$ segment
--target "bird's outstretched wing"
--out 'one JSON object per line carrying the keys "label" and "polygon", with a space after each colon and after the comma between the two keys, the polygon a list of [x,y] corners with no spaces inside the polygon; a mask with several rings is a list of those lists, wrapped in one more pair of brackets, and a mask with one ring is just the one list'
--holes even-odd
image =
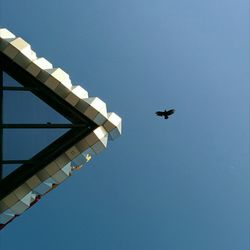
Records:
{"label": "bird's outstretched wing", "polygon": [[164,114],[164,112],[160,111],[158,111],[154,113],[158,116],[163,116]]}
{"label": "bird's outstretched wing", "polygon": [[164,112],[166,112],[166,116],[167,114],[168,116],[174,114],[175,110],[176,109],[171,109],[167,111]]}

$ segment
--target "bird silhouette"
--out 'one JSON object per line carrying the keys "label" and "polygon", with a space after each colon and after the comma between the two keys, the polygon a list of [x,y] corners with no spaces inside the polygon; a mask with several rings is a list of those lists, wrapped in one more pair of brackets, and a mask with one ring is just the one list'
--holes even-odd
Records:
{"label": "bird silhouette", "polygon": [[170,115],[174,114],[175,110],[176,109],[169,109],[171,110],[166,111],[168,110],[160,111],[155,112],[156,115],[158,116],[162,116],[165,118],[163,119],[168,119]]}

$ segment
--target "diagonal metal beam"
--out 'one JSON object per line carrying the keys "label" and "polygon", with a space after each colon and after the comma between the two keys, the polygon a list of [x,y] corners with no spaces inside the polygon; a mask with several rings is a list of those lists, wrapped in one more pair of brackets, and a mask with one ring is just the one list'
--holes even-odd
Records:
{"label": "diagonal metal beam", "polygon": [[34,175],[45,167],[72,146],[76,144],[80,140],[89,134],[92,130],[88,128],[74,128],[69,131],[53,142],[48,146],[38,153],[28,161],[21,166],[13,172],[1,180],[0,181],[0,200],[2,199],[17,188]]}
{"label": "diagonal metal beam", "polygon": [[0,128],[3,129],[58,129],[75,128],[84,128],[88,126],[85,124],[59,124],[47,123],[45,124],[0,124]]}
{"label": "diagonal metal beam", "polygon": [[[0,94],[0,124],[4,123],[3,122],[3,92],[1,89]],[[0,128],[0,161],[2,161],[3,157],[3,130],[4,129]],[[3,85],[3,71],[0,63],[0,87],[4,86]],[[0,164],[0,181],[1,181],[3,173],[3,167],[1,162]]]}
{"label": "diagonal metal beam", "polygon": [[[21,185],[53,161],[72,146],[85,137],[93,130],[99,126],[78,111],[63,99],[43,84],[17,64],[2,53],[0,51],[0,62],[1,70],[5,72],[18,82],[25,88],[31,89],[31,92],[54,109],[56,111],[62,115],[71,122],[70,126],[75,125],[63,135],[38,153],[26,162],[26,161],[18,168],[0,181],[0,200],[2,199]],[[51,124],[43,124],[44,127],[53,125]],[[1,125],[3,126],[3,120],[1,121]],[[4,131],[2,126],[0,130]],[[1,154],[1,162],[3,160]],[[3,89],[0,92],[3,93]]]}
{"label": "diagonal metal beam", "polygon": [[0,163],[3,164],[9,164],[7,165],[11,164],[9,165],[15,164],[19,164],[32,163],[32,164],[36,163],[29,160],[2,160]]}
{"label": "diagonal metal beam", "polygon": [[28,88],[16,86],[1,86],[0,89],[4,91],[31,91],[36,89],[34,88]]}
{"label": "diagonal metal beam", "polygon": [[96,127],[95,123],[86,117],[85,117],[78,111],[68,103],[42,83],[37,79],[22,68],[0,51],[2,70],[12,77],[15,80],[20,83],[23,87],[31,89],[31,92],[58,112],[71,122],[74,123],[82,123],[91,124],[92,127]]}

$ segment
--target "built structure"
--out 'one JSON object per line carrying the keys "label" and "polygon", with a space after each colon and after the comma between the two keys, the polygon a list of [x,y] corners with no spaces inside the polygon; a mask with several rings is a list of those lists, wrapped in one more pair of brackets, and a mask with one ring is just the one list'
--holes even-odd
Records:
{"label": "built structure", "polygon": [[[75,169],[78,169],[85,165],[94,155],[98,154],[107,147],[107,143],[110,138],[112,140],[121,135],[121,118],[116,114],[112,112],[107,112],[106,104],[102,100],[97,97],[89,97],[88,93],[85,89],[78,85],[73,85],[68,74],[61,69],[54,67],[49,61],[42,57],[38,57],[29,44],[24,39],[17,37],[7,29],[0,29],[0,82],[1,94],[0,98],[1,106],[0,116],[1,124],[0,143],[1,141],[0,156],[1,163],[0,168],[0,177],[2,176],[2,168],[3,164],[21,163],[21,166],[9,175],[0,179],[0,229],[32,206],[46,194],[67,179]],[[72,124],[3,124],[3,91],[7,90],[18,91],[30,91],[57,111],[69,120]],[[31,159],[19,160],[3,159],[3,129],[20,128],[63,128],[70,128],[70,130],[35,155]],[[4,71],[24,87],[9,87],[3,86],[2,76]]]}

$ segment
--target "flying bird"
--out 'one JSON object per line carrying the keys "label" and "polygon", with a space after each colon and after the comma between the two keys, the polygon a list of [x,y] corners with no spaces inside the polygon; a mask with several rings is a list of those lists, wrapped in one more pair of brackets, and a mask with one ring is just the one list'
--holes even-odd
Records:
{"label": "flying bird", "polygon": [[175,109],[169,109],[171,110],[166,111],[168,110],[161,111],[157,111],[155,114],[158,116],[164,116],[165,119],[169,119],[167,118],[175,112]]}

